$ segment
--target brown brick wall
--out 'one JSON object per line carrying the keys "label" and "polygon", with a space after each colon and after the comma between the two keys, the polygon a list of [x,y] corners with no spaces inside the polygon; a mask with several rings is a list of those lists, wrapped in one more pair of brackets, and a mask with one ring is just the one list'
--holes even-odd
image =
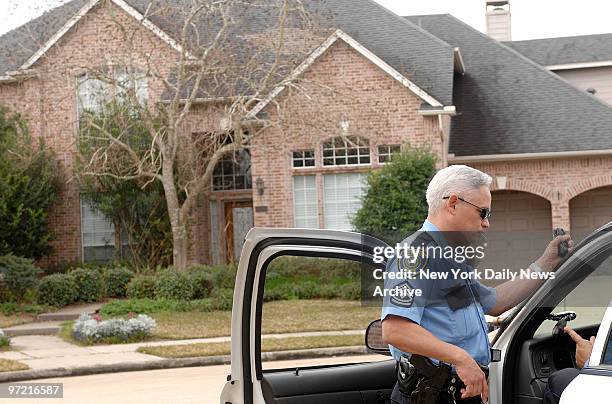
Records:
{"label": "brown brick wall", "polygon": [[502,176],[507,177],[505,189],[531,193],[548,200],[551,204],[553,227],[561,227],[570,230],[570,218],[569,203],[571,199],[580,194],[600,187],[612,185],[612,157],[587,157],[583,158],[571,158],[492,163],[476,163],[470,165],[485,172],[494,177],[492,192],[499,189],[495,177]]}
{"label": "brown brick wall", "polygon": [[[267,213],[255,212],[255,222],[256,226],[283,227],[293,227],[293,175],[317,174],[320,225],[323,224],[322,175],[327,173],[350,172],[363,172],[377,166],[377,145],[409,143],[413,146],[430,146],[437,154],[441,155],[442,143],[437,117],[425,118],[417,114],[422,100],[344,42],[339,40],[319,58],[305,73],[299,85],[302,90],[288,89],[277,98],[276,103],[269,106],[264,110],[277,125],[267,130],[264,135],[255,142],[252,149],[252,173],[254,179],[263,178],[266,190],[262,197],[254,193],[254,206],[268,206]],[[342,135],[341,120],[349,123],[347,135],[359,135],[369,140],[373,165],[352,167],[322,167],[322,142],[329,138]],[[315,149],[316,168],[292,169],[292,150]]]}

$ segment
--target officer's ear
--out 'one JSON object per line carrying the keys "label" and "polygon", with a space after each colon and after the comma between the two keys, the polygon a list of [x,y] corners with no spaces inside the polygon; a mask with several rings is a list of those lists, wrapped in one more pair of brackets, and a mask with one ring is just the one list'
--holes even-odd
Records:
{"label": "officer's ear", "polygon": [[452,193],[446,200],[446,206],[449,210],[449,214],[450,213],[454,215],[456,212],[456,206],[458,202],[458,198],[456,194]]}

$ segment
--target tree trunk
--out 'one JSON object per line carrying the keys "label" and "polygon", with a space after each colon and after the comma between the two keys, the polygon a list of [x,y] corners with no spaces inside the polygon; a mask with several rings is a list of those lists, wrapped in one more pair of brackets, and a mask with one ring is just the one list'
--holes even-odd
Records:
{"label": "tree trunk", "polygon": [[172,229],[173,241],[173,265],[175,270],[180,271],[185,270],[187,266],[188,236],[186,221],[181,214],[181,209],[174,179],[174,167],[172,161],[167,161],[170,159],[165,159],[162,169],[162,182],[166,199],[168,212]]}
{"label": "tree trunk", "polygon": [[187,233],[188,233],[185,224],[181,223],[180,218],[176,226],[175,226],[173,221],[172,229],[173,235],[173,263],[175,270],[180,271],[184,271],[187,267],[188,240]]}

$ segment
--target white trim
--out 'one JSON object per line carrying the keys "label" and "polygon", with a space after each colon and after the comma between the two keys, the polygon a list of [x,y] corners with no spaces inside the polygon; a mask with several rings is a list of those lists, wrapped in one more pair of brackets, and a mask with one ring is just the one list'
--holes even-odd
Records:
{"label": "white trim", "polygon": [[[115,4],[121,8],[130,15],[136,19],[155,34],[167,44],[175,50],[180,53],[184,51],[183,47],[167,34],[156,25],[149,20],[142,14],[126,2],[123,0],[112,0]],[[185,52],[189,58],[195,58],[188,52]]]}
{"label": "white trim", "polygon": [[446,106],[442,109],[420,110],[417,111],[418,115],[425,116],[446,115],[454,116],[457,115],[456,108],[455,106]]}
{"label": "white trim", "polygon": [[443,104],[438,101],[381,59],[339,28],[316,49],[291,73],[287,79],[273,90],[250,111],[246,118],[251,119],[255,118],[257,114],[284,90],[288,83],[292,82],[305,71],[326,51],[340,38],[359,53],[384,71],[410,90],[416,95],[431,106],[441,107]]}
{"label": "white trim", "polygon": [[453,59],[455,71],[460,74],[465,74],[465,65],[459,47],[455,47],[454,49],[453,47]]}
{"label": "white trim", "polygon": [[561,70],[577,69],[588,68],[601,67],[612,66],[612,60],[607,60],[609,61],[590,62],[570,63],[564,64],[550,65],[546,66],[547,69],[552,71]]}
{"label": "white trim", "polygon": [[54,35],[33,55],[18,69],[23,70],[28,69],[37,61],[56,43],[85,15],[100,1],[98,0],[90,0],[87,4],[80,9],[74,16],[70,18],[62,28]]}
{"label": "white trim", "polygon": [[[55,34],[33,55],[17,70],[22,70],[29,69],[35,63],[54,45],[84,16],[95,6],[99,3],[100,0],[91,0],[77,12],[74,16],[70,18],[64,26]],[[175,50],[182,53],[183,49],[175,40],[146,18],[139,12],[123,0],[111,0],[115,5],[119,7],[142,24]],[[188,57],[193,57],[187,52]]]}
{"label": "white trim", "polygon": [[531,153],[507,154],[478,155],[468,156],[463,156],[455,157],[454,154],[449,154],[448,161],[453,163],[476,162],[492,162],[501,161],[524,160],[560,158],[577,157],[587,157],[612,155],[612,149],[604,149],[600,150],[574,151],[553,152]]}

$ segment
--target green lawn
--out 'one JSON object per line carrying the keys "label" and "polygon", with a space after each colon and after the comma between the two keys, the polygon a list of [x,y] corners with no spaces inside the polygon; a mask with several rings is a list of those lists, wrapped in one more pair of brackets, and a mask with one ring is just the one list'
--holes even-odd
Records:
{"label": "green lawn", "polygon": [[[362,307],[360,301],[324,300],[289,300],[264,303],[262,314],[262,333],[267,334],[315,331],[364,330],[370,322],[380,317],[380,307]],[[203,338],[222,336],[229,336],[231,329],[231,311],[217,311],[205,313],[199,312],[172,313],[168,312],[152,314],[158,324],[153,333],[154,337],[161,339],[180,339]]]}
{"label": "green lawn", "polygon": [[[264,303],[262,314],[262,334],[273,334],[318,331],[364,330],[370,322],[380,317],[380,307],[362,307],[360,301],[326,300],[289,300]],[[151,340],[207,338],[222,336],[229,336],[231,332],[231,311],[198,312],[162,312],[150,314],[156,321],[157,325],[152,334]],[[60,337],[71,343],[76,343],[71,336],[72,322],[66,322],[60,333]]]}
{"label": "green lawn", "polygon": [[[300,337],[278,338],[266,338],[262,340],[262,351],[267,352],[334,347],[347,346],[363,346],[364,341],[362,335],[342,335],[340,336],[320,336]],[[184,345],[141,347],[138,352],[157,356],[165,358],[179,358],[198,357],[222,355],[229,355],[231,351],[231,344],[228,342],[220,343],[203,343]]]}

